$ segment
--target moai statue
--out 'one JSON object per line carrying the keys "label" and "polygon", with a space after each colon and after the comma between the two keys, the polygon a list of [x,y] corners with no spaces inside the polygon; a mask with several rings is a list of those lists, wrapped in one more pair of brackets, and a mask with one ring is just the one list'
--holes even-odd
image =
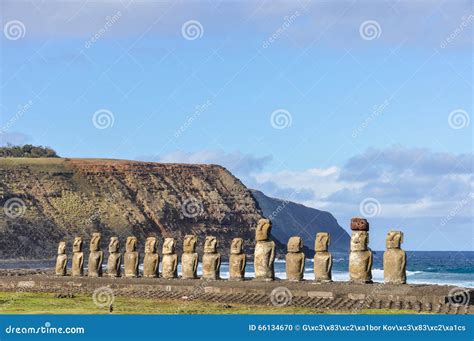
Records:
{"label": "moai statue", "polygon": [[328,252],[328,248],[330,244],[330,234],[326,232],[321,232],[316,234],[315,246],[314,265],[315,280],[319,282],[332,282],[332,256],[330,252]]}
{"label": "moai statue", "polygon": [[212,280],[216,280],[220,278],[220,274],[221,256],[217,251],[217,241],[216,237],[211,236],[207,236],[205,241],[204,250],[204,254],[202,260],[202,268],[203,272],[202,279]]}
{"label": "moai statue", "polygon": [[371,271],[373,259],[372,252],[368,249],[369,237],[368,231],[369,227],[367,220],[360,218],[353,218],[351,222],[351,229],[353,229],[351,239],[350,250],[349,265],[350,281],[358,283],[372,283],[372,275]]}
{"label": "moai statue", "polygon": [[162,278],[168,279],[177,278],[177,273],[178,257],[175,251],[175,242],[174,238],[165,238],[163,245],[162,254],[163,252],[162,261]]}
{"label": "moai statue", "polygon": [[119,251],[119,242],[118,237],[112,237],[110,238],[109,249],[109,254],[107,268],[107,272],[109,277],[120,277],[121,269],[122,256],[120,252]]}
{"label": "moai statue", "polygon": [[128,236],[126,242],[126,251],[124,255],[124,267],[125,277],[138,277],[139,272],[138,268],[139,262],[139,254],[136,250],[137,244],[137,238],[133,236]]}
{"label": "moai statue", "polygon": [[260,219],[257,225],[256,232],[256,245],[254,255],[255,278],[258,279],[268,281],[274,280],[274,270],[275,248],[275,243],[269,240],[272,225],[270,220],[266,219]]}
{"label": "moai statue", "polygon": [[67,262],[66,247],[66,243],[63,241],[61,241],[58,246],[57,257],[55,269],[55,274],[59,276],[66,276],[67,272]]}
{"label": "moai statue", "polygon": [[75,237],[73,244],[73,248],[72,269],[72,276],[83,276],[84,272],[83,270],[84,262],[84,256],[82,250],[82,243],[83,245],[82,237]]}
{"label": "moai statue", "polygon": [[100,250],[101,233],[93,233],[90,243],[90,251],[88,263],[88,277],[101,277],[102,275],[103,251]]}
{"label": "moai statue", "polygon": [[155,237],[147,237],[145,245],[145,253],[143,269],[143,277],[151,277],[153,278],[158,277],[159,258],[159,254],[156,252],[157,240]]}
{"label": "moai statue", "polygon": [[302,250],[303,244],[302,237],[294,236],[289,238],[287,246],[286,265],[286,269],[287,279],[291,281],[300,281],[303,279],[305,263],[305,256]]}
{"label": "moai statue", "polygon": [[399,231],[391,231],[387,234],[386,245],[387,250],[384,253],[383,259],[384,275],[384,282],[388,284],[406,284],[406,253],[401,249],[401,245],[403,242],[403,232]]}
{"label": "moai statue", "polygon": [[181,258],[182,278],[185,279],[197,279],[197,270],[199,258],[198,254],[196,251],[197,237],[194,235],[186,235],[184,239],[183,246],[183,253]]}
{"label": "moai statue", "polygon": [[232,240],[229,261],[229,275],[230,273],[229,279],[232,280],[238,280],[236,281],[244,280],[245,276],[246,256],[243,252],[243,238],[235,238]]}

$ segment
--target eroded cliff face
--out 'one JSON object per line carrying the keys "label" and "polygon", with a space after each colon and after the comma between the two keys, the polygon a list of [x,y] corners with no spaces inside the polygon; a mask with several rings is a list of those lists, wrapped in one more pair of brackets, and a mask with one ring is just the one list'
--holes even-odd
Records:
{"label": "eroded cliff face", "polygon": [[4,207],[9,199],[16,198],[26,205],[23,213],[17,217],[2,210],[0,214],[0,258],[50,258],[55,255],[58,241],[67,240],[67,252],[71,253],[71,244],[75,235],[83,236],[85,249],[87,251],[90,235],[97,231],[102,232],[102,249],[105,250],[110,236],[119,236],[122,250],[127,235],[135,235],[139,242],[139,249],[142,250],[147,236],[158,236],[160,253],[163,237],[175,237],[180,252],[184,234],[197,234],[200,252],[206,235],[216,236],[219,241],[219,251],[227,255],[233,237],[244,237],[246,253],[252,252],[255,226],[262,215],[257,203],[250,192],[242,183],[223,167],[215,165],[166,164],[100,159],[13,159],[0,159],[0,205]]}

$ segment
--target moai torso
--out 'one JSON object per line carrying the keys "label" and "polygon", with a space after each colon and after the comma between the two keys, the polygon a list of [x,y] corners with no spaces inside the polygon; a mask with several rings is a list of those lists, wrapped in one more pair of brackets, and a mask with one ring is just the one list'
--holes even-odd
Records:
{"label": "moai torso", "polygon": [[84,272],[83,269],[84,259],[82,249],[82,239],[81,237],[77,237],[74,239],[73,248],[72,269],[71,274],[72,272],[72,276],[83,276]]}
{"label": "moai torso", "polygon": [[124,255],[124,267],[125,277],[138,277],[139,254],[136,250],[137,242],[137,238],[132,236],[128,236],[126,243],[126,251]]}
{"label": "moai torso", "polygon": [[257,225],[256,234],[256,244],[254,256],[255,279],[267,280],[269,281],[274,279],[274,269],[275,247],[275,243],[269,240],[270,233],[271,229],[271,224],[270,220],[266,219],[261,219]]}
{"label": "moai torso", "polygon": [[65,242],[61,241],[59,244],[58,249],[56,264],[55,269],[55,274],[59,276],[66,276],[67,272],[67,263],[66,246]]}
{"label": "moai torso", "polygon": [[109,245],[109,254],[107,266],[107,272],[109,277],[120,277],[122,257],[120,252],[119,251],[119,242],[117,237],[111,237]]}
{"label": "moai torso", "polygon": [[329,233],[321,232],[322,233],[317,233],[315,243],[314,269],[315,279],[317,281],[324,282],[328,282],[332,280],[332,256],[330,252],[328,252],[328,247],[330,243],[330,237]]}
{"label": "moai torso", "polygon": [[156,251],[156,244],[157,242],[155,237],[148,237],[146,241],[145,248],[145,253],[143,269],[143,273],[144,277],[151,277],[153,278],[158,276],[159,259],[159,255]]}
{"label": "moai torso", "polygon": [[231,253],[229,259],[229,280],[244,280],[245,276],[246,256],[243,252],[243,238],[234,238],[231,245]]}
{"label": "moai torso", "polygon": [[199,258],[197,253],[195,252],[197,240],[197,237],[193,235],[186,235],[184,239],[183,246],[183,253],[181,259],[182,279],[197,279],[197,270]]}
{"label": "moai torso", "polygon": [[202,266],[203,274],[201,278],[211,280],[216,280],[220,278],[220,271],[221,257],[217,250],[217,238],[209,236],[206,239],[204,249],[204,253],[202,261]]}
{"label": "moai torso", "polygon": [[175,240],[172,238],[166,238],[163,245],[162,273],[162,277],[166,279],[170,279],[178,277],[177,276],[178,255],[175,252]]}
{"label": "moai torso", "polygon": [[357,283],[370,283],[372,280],[372,275],[371,271],[373,258],[372,253],[368,248],[368,232],[364,231],[353,231],[351,238],[351,249],[349,259],[349,266],[350,280]]}
{"label": "moai torso", "polygon": [[303,279],[305,263],[305,256],[303,252],[301,252],[303,244],[302,239],[295,236],[290,238],[287,245],[286,266],[286,271],[287,279],[291,281],[300,281]]}
{"label": "moai torso", "polygon": [[90,252],[88,262],[88,277],[98,277],[102,276],[103,253],[100,249],[101,233],[93,233],[90,244]]}
{"label": "moai torso", "polygon": [[383,259],[384,275],[384,282],[388,284],[406,284],[406,253],[401,248],[401,244],[403,241],[403,232],[399,231],[390,231],[387,236],[386,245],[387,249],[384,253]]}

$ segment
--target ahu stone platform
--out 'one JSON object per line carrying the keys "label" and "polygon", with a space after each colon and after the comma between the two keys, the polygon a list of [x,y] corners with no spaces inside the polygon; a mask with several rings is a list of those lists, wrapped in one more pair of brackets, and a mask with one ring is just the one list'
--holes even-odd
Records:
{"label": "ahu stone platform", "polygon": [[23,292],[37,292],[61,294],[81,294],[92,295],[97,288],[109,287],[116,296],[136,297],[154,299],[170,299],[182,302],[192,300],[210,302],[287,306],[314,308],[315,313],[327,311],[340,311],[355,312],[365,309],[378,309],[411,310],[424,313],[459,314],[474,314],[474,306],[472,300],[474,296],[474,289],[463,289],[464,300],[450,296],[462,289],[450,286],[432,285],[401,285],[374,283],[370,284],[360,284],[344,282],[317,283],[313,281],[294,282],[285,280],[278,280],[267,282],[251,279],[240,281],[192,279],[134,278],[126,278],[54,276],[50,271],[39,272],[24,270],[0,270],[0,291]]}

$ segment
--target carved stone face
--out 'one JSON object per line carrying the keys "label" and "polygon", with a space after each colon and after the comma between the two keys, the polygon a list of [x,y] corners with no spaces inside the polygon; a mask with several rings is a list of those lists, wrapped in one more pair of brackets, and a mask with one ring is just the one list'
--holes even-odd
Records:
{"label": "carved stone face", "polygon": [[295,252],[300,252],[303,246],[303,242],[301,237],[295,236],[291,237],[290,237],[287,244],[287,251],[297,253]]}
{"label": "carved stone face", "polygon": [[324,251],[328,251],[328,247],[330,244],[330,234],[326,232],[320,232],[316,234],[315,245],[315,251],[320,251],[320,252]]}
{"label": "carved stone face", "polygon": [[402,243],[403,243],[403,232],[399,231],[390,231],[387,235],[386,241],[386,245],[387,249],[396,249],[400,248]]}
{"label": "carved stone face", "polygon": [[137,242],[137,238],[133,236],[128,236],[126,242],[126,252],[132,252],[136,251]]}
{"label": "carved stone face", "polygon": [[90,250],[93,251],[98,251],[100,248],[101,234],[99,233],[93,233],[92,236],[90,243]]}
{"label": "carved stone face", "polygon": [[111,253],[115,253],[119,251],[119,242],[118,237],[112,237],[110,238],[109,247],[109,252]]}
{"label": "carved stone face", "polygon": [[156,247],[157,241],[155,237],[149,237],[146,239],[145,248],[145,253],[155,253],[156,251]]}
{"label": "carved stone face", "polygon": [[82,237],[75,237],[73,244],[73,252],[82,252]]}
{"label": "carved stone face", "polygon": [[162,253],[165,254],[173,254],[175,251],[175,242],[174,238],[165,238],[163,245]]}
{"label": "carved stone face", "polygon": [[364,231],[354,231],[352,232],[351,241],[351,251],[365,251],[368,249],[369,237],[368,232]]}
{"label": "carved stone face", "polygon": [[369,223],[367,220],[367,219],[359,217],[355,217],[351,219],[351,230],[354,231],[369,231]]}
{"label": "carved stone face", "polygon": [[183,251],[186,252],[191,253],[195,252],[197,241],[197,237],[194,235],[186,235],[184,238],[183,247]]}
{"label": "carved stone face", "polygon": [[205,253],[216,253],[217,251],[217,240],[215,237],[211,236],[207,236],[205,241],[204,250]]}
{"label": "carved stone face", "polygon": [[268,240],[270,235],[272,224],[270,220],[268,219],[260,219],[257,226],[256,231],[256,241],[261,241]]}
{"label": "carved stone face", "polygon": [[61,241],[58,246],[58,250],[57,253],[58,255],[63,254],[65,254],[66,248],[66,243],[63,241]]}
{"label": "carved stone face", "polygon": [[235,238],[232,240],[231,247],[231,254],[241,254],[243,250],[243,239],[241,238]]}

